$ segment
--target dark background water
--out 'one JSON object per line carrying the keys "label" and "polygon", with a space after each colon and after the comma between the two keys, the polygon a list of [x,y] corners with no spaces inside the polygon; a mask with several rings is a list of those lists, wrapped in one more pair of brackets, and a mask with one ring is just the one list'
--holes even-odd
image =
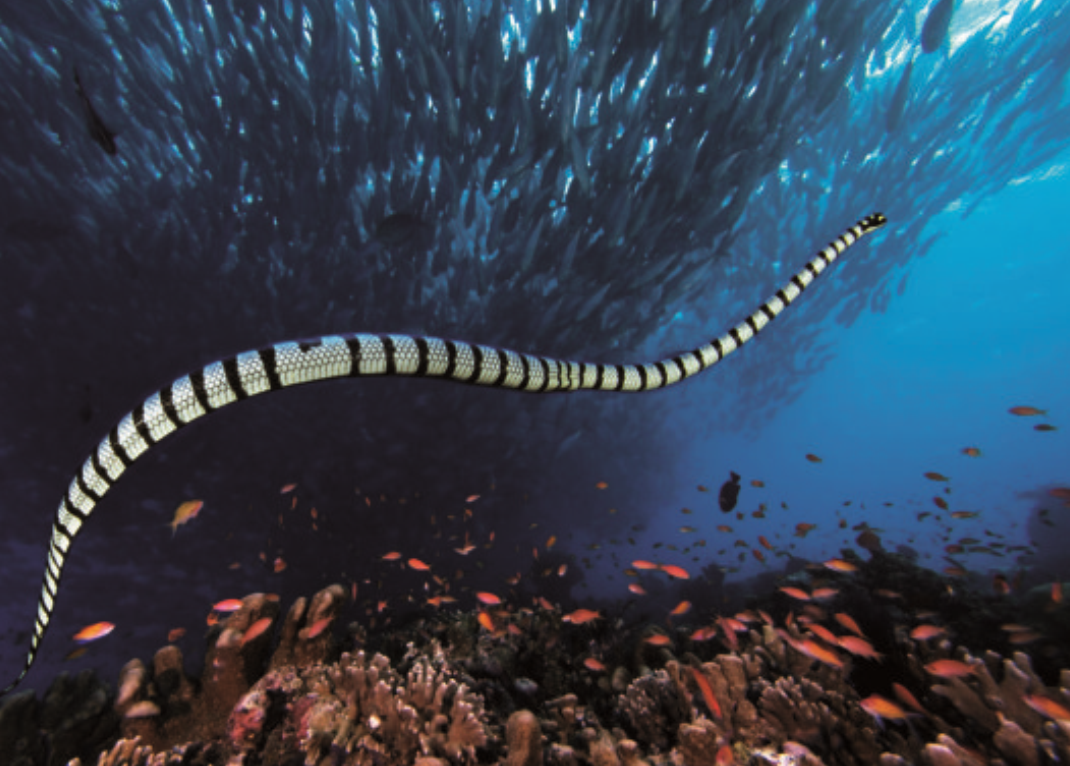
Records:
{"label": "dark background water", "polygon": [[[1068,3],[961,3],[930,52],[920,46],[930,6],[844,1],[829,3],[244,3],[9,3],[0,8],[0,162],[3,373],[0,377],[3,610],[0,616],[0,662],[15,672],[28,640],[52,513],[75,470],[116,420],[168,381],[229,354],[287,339],[353,331],[428,333],[561,357],[613,362],[650,360],[710,339],[750,312],[814,252],[862,215],[880,209],[891,224],[862,243],[758,341],[696,382],[639,397],[589,394],[546,398],[412,380],[346,381],[275,394],[217,413],[151,450],[101,503],[75,545],[35,685],[59,668],[74,630],[98,619],[117,623],[116,633],[79,662],[113,672],[123,660],[158,648],[170,627],[201,625],[210,602],[260,589],[294,597],[333,581],[358,582],[362,600],[422,598],[425,576],[374,560],[389,549],[420,557],[445,577],[464,565],[467,584],[498,588],[509,573],[538,574],[549,535],[571,561],[573,596],[623,588],[620,567],[679,536],[678,525],[694,524],[710,544],[670,558],[690,566],[739,566],[731,539],[767,533],[784,553],[795,522],[829,520],[795,553],[820,556],[842,543],[833,512],[858,502],[932,505],[922,469],[951,473],[966,507],[1016,521],[1058,481],[1063,432],[1001,431],[1015,403],[1060,409],[1067,319],[1055,292],[1068,244],[1049,200],[1070,127],[1066,92]],[[712,493],[730,469],[763,480],[781,515],[717,543]],[[100,118],[119,135],[114,157],[91,140],[73,81],[75,67]],[[937,551],[949,533],[912,524],[916,512],[867,518]],[[934,462],[957,454],[978,432],[988,461],[964,475]],[[203,498],[202,514],[172,537],[166,524],[181,501]],[[1023,179],[1040,196],[1005,204],[992,195]],[[452,552],[466,531],[483,547],[464,560]],[[749,512],[766,498],[748,488],[739,507]],[[278,489],[297,481],[297,509]],[[799,462],[808,451],[824,457],[821,466]],[[531,546],[544,550],[532,572]]]}

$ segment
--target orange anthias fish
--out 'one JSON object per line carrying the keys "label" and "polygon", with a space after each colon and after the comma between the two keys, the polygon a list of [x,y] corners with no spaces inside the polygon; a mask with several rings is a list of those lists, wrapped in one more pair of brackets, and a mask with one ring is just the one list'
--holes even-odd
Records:
{"label": "orange anthias fish", "polygon": [[866,640],[857,636],[843,636],[838,639],[838,645],[850,653],[854,655],[869,659],[880,660],[883,658],[883,654],[877,652],[871,644]]}
{"label": "orange anthias fish", "polygon": [[768,550],[773,550],[773,545],[769,541],[763,534],[758,537],[759,542],[762,546]]}
{"label": "orange anthias fish", "polygon": [[924,474],[925,478],[935,481],[944,482],[949,481],[948,477],[940,473],[931,471]]}
{"label": "orange anthias fish", "polygon": [[715,697],[710,683],[702,671],[694,667],[690,667],[691,671],[705,703],[711,714],[718,719],[722,719],[722,712],[720,706]]}
{"label": "orange anthias fish", "polygon": [[794,642],[793,647],[808,657],[829,665],[838,669],[842,669],[845,665],[843,659],[833,651],[825,647],[819,643],[811,639],[805,639],[803,640]]}
{"label": "orange anthias fish", "polygon": [[927,624],[916,626],[910,633],[910,637],[915,640],[920,641],[928,640],[946,635],[946,630],[938,626]]}
{"label": "orange anthias fish", "polygon": [[917,712],[923,715],[928,715],[928,713],[913,694],[902,685],[893,682],[892,687],[897,699],[908,707]]}
{"label": "orange anthias fish", "polygon": [[658,565],[652,562],[647,561],[643,560],[637,560],[632,562],[633,567],[638,570],[650,570],[659,569]]}
{"label": "orange anthias fish", "polygon": [[962,449],[962,453],[968,456],[973,457],[980,457],[982,453],[980,449],[976,447],[966,447]]}
{"label": "orange anthias fish", "polygon": [[1052,583],[1051,592],[1051,601],[1055,604],[1061,604],[1063,601],[1063,586],[1061,581],[1056,581]]}
{"label": "orange anthias fish", "polygon": [[1031,406],[1015,406],[1008,409],[1011,414],[1018,416],[1034,416],[1044,414],[1046,414],[1046,410],[1039,409]]}
{"label": "orange anthias fish", "polygon": [[290,483],[283,485],[280,489],[280,494],[287,494],[291,492],[296,488],[297,484],[295,483]]}
{"label": "orange anthias fish", "polygon": [[875,694],[860,701],[860,705],[865,711],[875,718],[879,719],[896,720],[905,720],[908,714],[905,710],[895,703],[881,696]]}
{"label": "orange anthias fish", "polygon": [[577,625],[585,624],[594,620],[601,619],[601,615],[599,611],[581,608],[563,616],[562,621]]}
{"label": "orange anthias fish", "polygon": [[777,589],[794,599],[802,601],[807,601],[811,600],[811,595],[799,588],[788,586],[784,586]]}
{"label": "orange anthias fish", "polygon": [[942,497],[936,496],[933,499],[933,503],[942,510],[948,510],[948,504]]}
{"label": "orange anthias fish", "polygon": [[962,677],[973,674],[977,672],[977,668],[974,666],[961,661],[949,659],[945,659],[932,662],[923,667],[929,673],[940,678],[953,678]]}
{"label": "orange anthias fish", "polygon": [[108,622],[99,622],[83,628],[72,637],[74,641],[82,644],[97,640],[106,636],[114,630],[115,624]]}
{"label": "orange anthias fish", "polygon": [[637,595],[645,595],[647,593],[643,587],[637,583],[630,583],[628,586],[628,590],[633,593]]}
{"label": "orange anthias fish", "polygon": [[856,636],[864,638],[864,635],[856,621],[845,613],[836,613],[833,618],[842,626],[856,635]]}
{"label": "orange anthias fish", "polygon": [[605,665],[594,657],[587,657],[584,661],[584,666],[588,669],[596,672],[605,671],[606,669]]}
{"label": "orange anthias fish", "polygon": [[849,573],[857,571],[858,567],[855,565],[842,559],[831,559],[822,563],[824,567],[833,571],[844,573]]}
{"label": "orange anthias fish", "polygon": [[430,567],[426,563],[419,559],[414,558],[410,558],[407,563],[409,567],[415,570],[422,571],[429,571]]}
{"label": "orange anthias fish", "polygon": [[1027,695],[1023,697],[1023,701],[1038,713],[1049,718],[1062,722],[1070,722],[1070,708],[1050,698],[1036,695]]}
{"label": "orange anthias fish", "polygon": [[172,536],[174,536],[178,527],[187,523],[198,515],[204,504],[202,500],[190,500],[182,503],[175,511],[172,522],[170,524],[172,531]]}
{"label": "orange anthias fish", "polygon": [[805,457],[809,462],[816,463],[821,463],[822,459],[818,456],[809,452]]}
{"label": "orange anthias fish", "polygon": [[661,633],[657,633],[643,639],[644,643],[654,646],[666,646],[672,644],[670,637]]}
{"label": "orange anthias fish", "polygon": [[497,632],[497,628],[491,616],[486,612],[480,611],[477,618],[480,625],[492,633]]}
{"label": "orange anthias fish", "polygon": [[604,481],[600,481],[595,484],[596,489],[603,490],[608,488],[608,483]]}
{"label": "orange anthias fish", "polygon": [[241,645],[243,646],[259,637],[265,633],[272,623],[272,618],[264,617],[255,622],[247,629],[242,638]]}
{"label": "orange anthias fish", "polygon": [[324,617],[312,624],[312,625],[308,630],[307,639],[311,639],[315,638],[321,634],[330,626],[333,621],[333,617]]}
{"label": "orange anthias fish", "polygon": [[175,628],[169,631],[167,638],[168,642],[171,643],[177,642],[179,640],[186,634],[186,629],[181,627]]}
{"label": "orange anthias fish", "polygon": [[392,551],[387,553],[380,557],[380,560],[385,561],[392,561],[400,559],[402,555],[401,553],[396,551]]}
{"label": "orange anthias fish", "polygon": [[828,587],[820,587],[814,589],[811,594],[811,599],[815,601],[821,601],[833,598],[839,593],[839,589]]}
{"label": "orange anthias fish", "polygon": [[685,600],[680,602],[677,606],[672,609],[669,616],[677,616],[685,614],[691,610],[692,606],[690,601]]}
{"label": "orange anthias fish", "polygon": [[223,600],[213,605],[213,610],[217,612],[232,612],[241,608],[243,604],[242,600],[234,598]]}
{"label": "orange anthias fish", "polygon": [[659,568],[667,574],[672,577],[680,579],[689,579],[690,577],[687,571],[681,567],[674,565],[661,565]]}
{"label": "orange anthias fish", "polygon": [[497,595],[487,592],[477,592],[476,595],[477,599],[482,603],[488,605],[496,605],[501,603],[501,599]]}
{"label": "orange anthias fish", "polygon": [[795,536],[803,538],[811,531],[816,528],[816,524],[808,523],[798,523],[795,528]]}

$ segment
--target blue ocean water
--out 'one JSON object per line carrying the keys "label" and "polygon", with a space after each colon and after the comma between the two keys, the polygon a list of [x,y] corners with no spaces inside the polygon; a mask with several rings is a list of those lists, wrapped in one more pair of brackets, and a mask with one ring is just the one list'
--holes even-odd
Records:
{"label": "blue ocean water", "polygon": [[[264,3],[40,3],[0,9],[5,147],[1,155],[4,374],[0,398],[4,600],[0,607],[0,666],[16,674],[29,644],[53,512],[79,465],[123,415],[167,382],[220,358],[280,341],[350,331],[432,334],[562,357],[617,363],[653,360],[708,341],[751,312],[819,249],[865,213],[883,211],[890,224],[856,245],[759,339],[696,380],[641,396],[583,393],[553,398],[395,378],[347,381],[279,393],[213,414],[149,451],[94,510],[68,559],[52,625],[29,681],[41,686],[59,669],[99,668],[107,678],[132,656],[149,656],[173,627],[199,629],[212,602],[260,590],[292,599],[335,581],[359,585],[357,619],[383,619],[378,600],[402,613],[420,608],[428,578],[379,559],[390,550],[422,558],[458,589],[497,588],[519,570],[532,590],[569,606],[622,597],[632,559],[727,569],[730,582],[781,569],[785,553],[818,561],[853,543],[859,522],[881,529],[888,547],[907,543],[937,570],[948,542],[998,532],[1007,544],[1046,545],[1043,562],[977,554],[966,563],[982,579],[1023,566],[1037,583],[1065,575],[1055,486],[1066,486],[1066,232],[1059,215],[1067,188],[1067,3],[961,3],[934,52],[918,47],[929,4],[841,3]],[[115,634],[69,664],[70,634],[99,619],[116,623]],[[115,156],[93,140],[73,78],[76,68],[96,115],[117,135]],[[716,493],[731,470],[744,477],[737,517],[716,509]],[[931,500],[944,490],[925,471],[949,476],[951,510],[981,511],[976,519],[948,521]],[[203,498],[204,511],[172,536],[168,523],[180,502]],[[1009,415],[1017,404],[1048,410],[1040,419]],[[453,552],[468,536],[481,547],[463,560]],[[1051,508],[1053,527],[1031,521],[1038,506]],[[541,573],[564,562],[572,574],[558,581]],[[818,524],[804,539],[792,535],[798,522]],[[775,548],[757,561],[760,534]]]}

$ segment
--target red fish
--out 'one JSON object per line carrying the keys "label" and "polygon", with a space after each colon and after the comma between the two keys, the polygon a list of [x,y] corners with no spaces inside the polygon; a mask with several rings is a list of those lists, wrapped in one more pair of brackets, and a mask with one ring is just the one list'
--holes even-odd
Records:
{"label": "red fish", "polygon": [[680,602],[677,606],[672,609],[669,616],[677,616],[685,614],[691,610],[692,606],[691,602],[685,600]]}
{"label": "red fish", "polygon": [[488,605],[496,605],[501,603],[501,599],[497,595],[487,592],[477,592],[476,595],[477,599],[482,603]]}
{"label": "red fish", "polygon": [[813,463],[821,463],[822,459],[816,455],[812,454],[813,453],[809,453],[804,456],[807,460]]}
{"label": "red fish", "polygon": [[1031,406],[1013,406],[1008,411],[1012,414],[1018,416],[1034,416],[1044,414],[1046,414],[1046,410],[1039,409]]}
{"label": "red fish", "polygon": [[254,640],[265,632],[266,632],[272,623],[272,619],[268,617],[264,617],[253,623],[245,632],[241,641],[242,646]]}
{"label": "red fish", "polygon": [[653,646],[666,646],[672,644],[670,637],[664,634],[657,633],[643,639],[644,642]]}
{"label": "red fish", "polygon": [[648,561],[642,560],[637,560],[632,562],[632,566],[636,569],[641,570],[653,570],[659,568],[657,564]]}
{"label": "red fish", "polygon": [[1050,698],[1037,695],[1025,695],[1022,700],[1038,713],[1049,718],[1062,722],[1070,722],[1070,708]]}
{"label": "red fish", "polygon": [[946,629],[935,625],[924,624],[916,627],[910,632],[910,637],[915,640],[920,641],[928,640],[946,635]]}
{"label": "red fish", "polygon": [[581,608],[563,616],[562,621],[577,625],[581,625],[601,618],[600,612],[593,610]]}
{"label": "red fish", "polygon": [[594,657],[587,657],[584,661],[585,668],[595,672],[605,671],[606,669],[605,665]]}
{"label": "red fish", "polygon": [[773,546],[765,536],[760,535],[758,538],[759,542],[762,546],[768,550],[773,551]]}
{"label": "red fish", "polygon": [[213,606],[213,610],[217,612],[232,612],[238,610],[243,604],[242,600],[233,598],[220,601]]}
{"label": "red fish", "polygon": [[855,565],[842,559],[831,559],[823,562],[823,566],[833,571],[844,573],[849,573],[857,571],[858,567]]}
{"label": "red fish", "polygon": [[645,595],[647,593],[643,587],[637,583],[630,583],[628,586],[629,591],[637,595]]}
{"label": "red fish", "polygon": [[181,639],[186,633],[186,628],[175,628],[169,631],[167,639],[169,643],[174,643]]}
{"label": "red fish", "polygon": [[400,559],[402,555],[401,553],[396,551],[392,551],[387,553],[380,557],[380,560],[385,561],[392,561]]}
{"label": "red fish", "polygon": [[865,711],[878,720],[882,719],[893,720],[906,720],[908,713],[897,704],[881,696],[875,694],[860,701],[860,705]]}
{"label": "red fish", "polygon": [[856,635],[856,636],[864,638],[864,635],[856,621],[845,613],[836,613],[833,618],[842,626]]}
{"label": "red fish", "polygon": [[921,705],[913,694],[907,689],[901,685],[893,682],[892,687],[895,694],[899,701],[916,712],[925,715],[929,714]]}
{"label": "red fish", "polygon": [[172,537],[176,534],[178,527],[187,523],[192,519],[197,517],[204,504],[202,500],[190,500],[182,503],[176,510],[170,525],[172,529]]}
{"label": "red fish", "polygon": [[977,672],[977,668],[974,666],[961,661],[949,659],[942,659],[929,663],[923,667],[929,673],[940,678],[954,678],[961,677],[973,674]]}
{"label": "red fish", "polygon": [[807,601],[811,600],[811,595],[799,588],[788,586],[784,586],[777,589],[794,599],[802,601]]}
{"label": "red fish", "polygon": [[883,658],[883,654],[877,652],[871,644],[866,640],[857,636],[843,636],[838,639],[839,646],[852,654],[869,659],[879,660]]}
{"label": "red fish", "polygon": [[713,716],[718,719],[722,719],[722,712],[720,707],[713,692],[712,687],[704,673],[697,668],[691,667],[691,671],[705,703],[707,707]]}
{"label": "red fish", "polygon": [[307,639],[311,640],[323,633],[331,624],[333,620],[333,617],[325,617],[318,620],[314,623],[308,629]]}
{"label": "red fish", "polygon": [[79,643],[86,643],[97,640],[106,636],[114,630],[115,624],[108,622],[99,622],[85,627],[72,636],[73,640]]}
{"label": "red fish", "polygon": [[674,565],[661,565],[659,568],[667,574],[672,577],[680,579],[689,579],[689,573],[681,567]]}
{"label": "red fish", "polygon": [[414,558],[410,558],[407,563],[409,567],[415,570],[422,571],[429,571],[430,569],[429,565],[428,565],[419,559]]}
{"label": "red fish", "polygon": [[980,449],[976,447],[966,447],[962,449],[962,453],[968,456],[973,457],[980,457],[982,453]]}

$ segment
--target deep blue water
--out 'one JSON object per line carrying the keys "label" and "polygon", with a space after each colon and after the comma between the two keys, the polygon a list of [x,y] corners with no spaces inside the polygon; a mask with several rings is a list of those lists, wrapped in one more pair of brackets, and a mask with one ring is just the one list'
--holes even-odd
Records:
{"label": "deep blue water", "polygon": [[[960,3],[936,52],[918,48],[927,3],[471,3],[163,3],[9,4],[0,10],[0,180],[0,280],[5,368],[0,376],[1,567],[0,668],[17,673],[29,638],[52,515],[75,470],[116,421],[157,388],[215,359],[282,340],[351,331],[427,333],[561,357],[613,362],[652,360],[713,338],[758,306],[817,250],[865,213],[883,211],[890,225],[857,245],[755,342],[695,381],[645,395],[530,396],[416,380],[345,381],[271,395],[212,415],[151,450],[98,506],[71,553],[53,623],[29,683],[41,686],[59,668],[97,667],[110,678],[127,658],[150,655],[174,626],[198,629],[211,602],[261,589],[293,598],[335,581],[359,583],[360,602],[423,600],[426,577],[375,560],[391,549],[422,558],[462,587],[497,589],[518,570],[537,583],[549,535],[571,562],[568,583],[538,587],[572,605],[624,594],[624,568],[635,558],[736,569],[731,580],[782,566],[771,552],[763,565],[750,554],[764,534],[780,552],[820,560],[851,544],[857,532],[836,527],[838,518],[882,528],[887,547],[907,542],[938,570],[947,542],[992,531],[1011,544],[1043,543],[1036,582],[1067,575],[1059,503],[1045,493],[1070,482],[1067,472],[1068,246],[1066,227],[1070,3]],[[72,77],[76,66],[94,107],[118,137],[115,157],[91,141]],[[951,510],[982,511],[976,520],[917,521],[943,487],[923,477],[927,470],[951,476]],[[102,619],[119,628],[76,663],[63,664],[74,630]],[[716,491],[732,469],[743,475],[742,522],[715,509]],[[1020,566],[1014,555],[965,559],[982,578]],[[206,501],[200,516],[170,536],[172,511],[190,497]],[[463,560],[451,551],[466,529],[483,548]],[[1043,418],[1016,418],[1006,411],[1019,404],[1048,410]],[[1038,503],[1052,510],[1054,528],[1030,522]],[[380,227],[398,212],[412,216],[395,236]],[[804,541],[791,536],[797,522],[819,525]],[[473,519],[452,523],[474,493]],[[297,509],[278,489],[296,481]]]}

